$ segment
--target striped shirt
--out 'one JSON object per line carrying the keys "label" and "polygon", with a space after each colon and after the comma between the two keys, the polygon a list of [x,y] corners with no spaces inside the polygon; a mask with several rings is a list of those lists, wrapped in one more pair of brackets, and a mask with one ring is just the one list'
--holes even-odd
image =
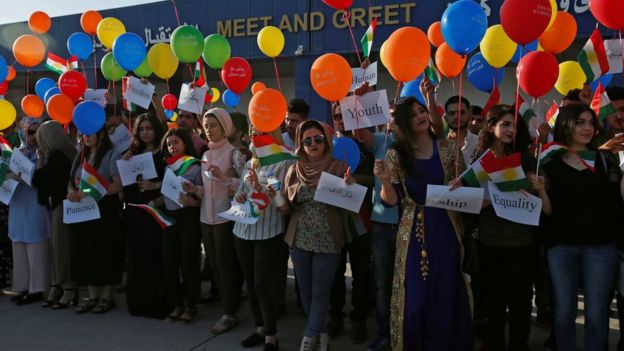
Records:
{"label": "striped shirt", "polygon": [[[245,240],[265,240],[270,239],[284,232],[284,216],[272,202],[264,211],[259,220],[254,225],[249,225],[238,222],[235,223],[233,231],[238,238]],[[262,166],[257,169],[258,179],[264,190],[268,184],[267,179],[271,173],[278,178],[283,186],[284,178],[287,170],[294,161],[290,160],[288,161],[283,161],[267,166]],[[251,160],[246,163],[242,176],[242,180],[239,185],[237,193],[244,193],[248,195],[252,193],[253,189],[251,184],[248,180],[248,171],[251,167]]]}

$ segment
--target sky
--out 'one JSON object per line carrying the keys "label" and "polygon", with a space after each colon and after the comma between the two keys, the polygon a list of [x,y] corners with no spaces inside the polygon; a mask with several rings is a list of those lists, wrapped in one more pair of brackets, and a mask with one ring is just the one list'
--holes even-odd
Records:
{"label": "sky", "polygon": [[[50,17],[54,17],[73,14],[82,13],[87,10],[99,10],[157,2],[162,0],[17,0],[13,5],[7,6],[3,6],[0,12],[0,24],[27,21],[31,13],[38,11],[46,12]],[[3,2],[9,2],[14,0],[0,0]]]}

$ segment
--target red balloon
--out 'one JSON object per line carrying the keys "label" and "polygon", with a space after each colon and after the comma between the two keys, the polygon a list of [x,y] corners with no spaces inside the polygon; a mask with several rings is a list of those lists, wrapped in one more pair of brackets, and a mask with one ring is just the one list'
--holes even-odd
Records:
{"label": "red balloon", "polygon": [[322,0],[324,3],[336,9],[341,10],[345,10],[349,8],[352,4],[353,0]]}
{"label": "red balloon", "polygon": [[62,94],[66,95],[74,101],[83,96],[84,93],[87,87],[87,83],[85,78],[80,72],[73,70],[63,73],[59,78],[58,85],[60,90]]}
{"label": "red balloon", "polygon": [[0,95],[6,95],[6,94],[8,90],[8,80],[7,82],[6,80],[1,83],[0,84]]}
{"label": "red balloon", "polygon": [[543,51],[533,51],[522,58],[519,63],[517,69],[517,76],[520,86],[526,93],[535,98],[541,97],[550,91],[557,81],[559,74],[559,65],[556,58],[552,53]]}
{"label": "red balloon", "polygon": [[597,20],[602,24],[611,29],[618,30],[624,30],[624,2],[621,0],[591,0],[589,4],[590,11]]}
{"label": "red balloon", "polygon": [[549,0],[505,0],[500,9],[500,18],[501,24],[506,34],[515,42],[522,45],[525,45],[537,39],[547,28],[552,14],[552,9]]}
{"label": "red balloon", "polygon": [[248,61],[240,57],[233,57],[226,61],[222,68],[221,75],[222,80],[229,90],[230,90],[239,96],[244,91],[249,84],[252,78],[252,70]]}
{"label": "red balloon", "polygon": [[177,98],[174,94],[168,93],[169,94],[165,94],[162,98],[161,103],[164,109],[169,110],[173,110],[177,107],[178,103],[178,99]]}

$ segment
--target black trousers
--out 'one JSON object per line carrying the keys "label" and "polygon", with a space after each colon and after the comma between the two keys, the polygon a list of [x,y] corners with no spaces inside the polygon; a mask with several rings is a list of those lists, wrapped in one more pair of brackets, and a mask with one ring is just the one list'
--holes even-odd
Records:
{"label": "black trousers", "polygon": [[278,282],[278,276],[280,260],[279,251],[284,243],[283,234],[266,240],[245,240],[235,237],[235,244],[238,257],[246,282],[248,298],[255,322],[255,327],[263,327],[266,335],[275,335],[277,331],[276,325],[275,304],[275,286]]}
{"label": "black trousers", "polygon": [[482,245],[479,248],[481,276],[484,287],[487,304],[487,325],[486,344],[489,351],[501,351],[506,350],[505,343],[505,327],[507,320],[509,325],[509,350],[526,350],[530,332],[533,291],[532,287],[535,277],[537,258],[537,251],[534,246],[512,247],[497,247]]}
{"label": "black trousers", "polygon": [[346,260],[348,255],[352,273],[352,291],[351,300],[353,308],[350,314],[351,320],[364,322],[366,319],[369,311],[370,303],[370,292],[374,287],[371,283],[371,244],[370,233],[353,237],[352,242],[345,244],[341,252],[341,259],[334,280],[332,288],[330,305],[330,318],[339,319],[343,318],[343,309],[345,305],[346,287],[345,275],[346,269]]}
{"label": "black trousers", "polygon": [[[176,223],[164,230],[162,239],[163,266],[166,284],[170,294],[176,307],[184,307],[195,308],[199,294],[201,282],[200,277],[201,255],[201,236],[199,222],[199,208],[191,208],[191,207],[169,212],[169,213],[175,220]],[[183,288],[180,282],[180,273],[181,271],[186,293],[183,292]],[[186,295],[187,301],[185,305],[183,295]]]}

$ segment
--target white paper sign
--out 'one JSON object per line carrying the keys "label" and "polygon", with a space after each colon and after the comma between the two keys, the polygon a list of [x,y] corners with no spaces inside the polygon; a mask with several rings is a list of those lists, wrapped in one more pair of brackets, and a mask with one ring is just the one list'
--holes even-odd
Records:
{"label": "white paper sign", "polygon": [[347,185],[342,178],[323,172],[321,176],[315,193],[314,200],[349,210],[353,212],[359,212],[365,196],[366,194],[367,188],[358,184]]}
{"label": "white paper sign", "polygon": [[365,70],[359,67],[355,68],[351,68],[352,74],[352,83],[350,91],[353,91],[367,81],[369,84],[369,86],[377,85],[377,79],[378,73],[377,62],[372,62]]}
{"label": "white paper sign", "polygon": [[624,172],[624,151],[619,151],[618,156],[619,154],[619,166],[622,172]]}
{"label": "white paper sign", "polygon": [[499,191],[495,184],[489,181],[489,189],[492,205],[497,215],[502,218],[518,223],[535,226],[539,225],[539,221],[542,207],[542,202],[540,198],[529,194],[516,191],[510,192],[503,192]]}
{"label": "white paper sign", "polygon": [[84,196],[80,202],[73,202],[69,200],[65,199],[63,202],[63,223],[68,224],[84,222],[101,218],[100,217],[100,212],[97,203],[93,198],[89,196]]}
{"label": "white paper sign", "polygon": [[154,179],[158,177],[151,152],[147,152],[131,157],[128,161],[121,159],[116,161],[123,187],[137,182],[139,175],[142,180]]}
{"label": "white paper sign", "polygon": [[460,187],[450,191],[448,186],[432,185],[427,185],[426,206],[446,209],[461,212],[477,214],[481,211],[484,195],[484,188]]}
{"label": "white paper sign", "polygon": [[119,153],[123,153],[130,148],[132,140],[132,136],[128,129],[124,124],[119,124],[115,129],[113,133],[108,136],[115,150]]}
{"label": "white paper sign", "polygon": [[144,84],[141,80],[135,77],[130,77],[125,91],[124,97],[128,102],[133,103],[146,109],[149,108],[150,103],[155,90],[155,86],[153,84],[149,83]]}
{"label": "white paper sign", "polygon": [[218,217],[219,216],[225,219],[250,225],[254,224],[258,222],[259,218],[258,216],[252,216],[251,209],[249,201],[241,204],[236,201],[231,201],[231,208],[224,212],[218,213]]}
{"label": "white paper sign", "polygon": [[104,108],[105,106],[106,108],[107,101],[106,92],[107,94],[107,89],[87,89],[84,94],[84,97],[85,101],[94,101]]}
{"label": "white paper sign", "polygon": [[197,114],[202,114],[203,110],[205,96],[207,92],[207,88],[203,87],[196,87],[191,89],[189,84],[183,84],[180,91],[178,108],[182,110]]}
{"label": "white paper sign", "polygon": [[609,39],[604,41],[605,48],[610,68],[608,73],[620,73],[623,71],[622,50],[619,39]]}
{"label": "white paper sign", "polygon": [[21,151],[15,149],[11,157],[10,161],[9,166],[10,171],[17,175],[29,185],[33,185],[31,183],[32,178],[35,168],[35,164],[23,155]]}
{"label": "white paper sign", "polygon": [[182,207],[182,205],[179,200],[180,194],[182,192],[184,193],[182,186],[183,179],[175,174],[171,169],[167,167],[165,173],[162,184],[161,191],[162,194]]}
{"label": "white paper sign", "polygon": [[351,130],[387,124],[390,119],[390,112],[386,90],[380,90],[367,93],[362,96],[348,96],[340,100],[340,104],[345,130]]}
{"label": "white paper sign", "polygon": [[13,179],[6,179],[0,186],[0,202],[4,203],[5,205],[9,205],[12,197],[19,183],[17,180]]}

